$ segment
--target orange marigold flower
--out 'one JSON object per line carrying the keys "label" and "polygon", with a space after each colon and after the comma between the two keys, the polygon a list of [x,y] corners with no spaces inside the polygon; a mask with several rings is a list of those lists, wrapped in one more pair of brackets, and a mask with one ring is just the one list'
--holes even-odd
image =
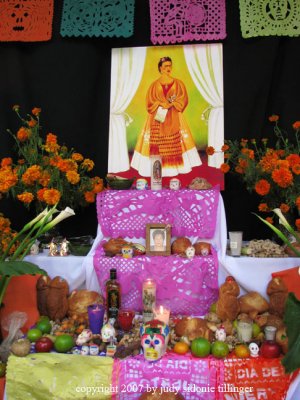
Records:
{"label": "orange marigold flower", "polygon": [[18,162],[19,165],[21,165],[25,164],[25,159],[19,159]]}
{"label": "orange marigold flower", "polygon": [[87,171],[91,171],[94,167],[94,163],[90,158],[89,160],[88,158],[84,160],[81,165],[82,165],[83,168],[87,169]]}
{"label": "orange marigold flower", "polygon": [[77,184],[80,180],[80,175],[75,171],[67,171],[66,176],[67,180],[72,184]]}
{"label": "orange marigold flower", "polygon": [[298,231],[299,229],[300,231],[300,219],[299,218],[295,220],[295,225]]}
{"label": "orange marigold flower", "polygon": [[292,125],[295,130],[299,129],[300,127],[300,121],[296,121],[296,123],[295,121],[293,125]]}
{"label": "orange marigold flower", "polygon": [[4,217],[0,215],[0,230],[1,232],[5,231],[7,234],[9,229],[10,232],[10,227],[11,223],[9,219]]}
{"label": "orange marigold flower", "polygon": [[26,204],[30,204],[34,199],[34,195],[30,192],[24,192],[21,194],[17,195],[17,198],[22,202]]}
{"label": "orange marigold flower", "polygon": [[239,158],[238,162],[240,163],[238,164],[240,168],[241,167],[244,171],[248,166],[248,161],[242,158]]}
{"label": "orange marigold flower", "polygon": [[81,162],[84,158],[80,153],[73,153],[71,158],[75,161],[77,162]]}
{"label": "orange marigold flower", "polygon": [[46,143],[44,147],[47,152],[51,153],[55,153],[59,150],[60,146],[57,142],[57,135],[56,135],[52,133],[48,133],[46,137]]}
{"label": "orange marigold flower", "polygon": [[283,168],[278,168],[280,169],[275,169],[272,173],[272,178],[274,182],[278,184],[278,186],[283,187],[281,188],[286,188],[291,185],[292,185],[293,181],[293,176],[289,169]]}
{"label": "orange marigold flower", "polygon": [[49,158],[49,163],[52,167],[53,166],[57,167],[60,162],[63,159],[60,156],[56,155],[56,156]]}
{"label": "orange marigold flower", "polygon": [[32,110],[32,114],[36,116],[38,116],[41,112],[41,108],[34,107]]}
{"label": "orange marigold flower", "polygon": [[291,154],[287,156],[286,159],[289,163],[290,167],[294,167],[293,166],[300,163],[300,156],[297,154]]}
{"label": "orange marigold flower", "polygon": [[9,165],[8,167],[2,168],[0,170],[0,192],[5,193],[9,191],[13,186],[15,186],[18,181],[18,178],[16,172],[12,170],[12,169]]}
{"label": "orange marigold flower", "polygon": [[227,164],[229,163],[222,163],[220,167],[220,169],[222,173],[226,173],[229,172],[230,168],[231,167]]}
{"label": "orange marigold flower", "polygon": [[206,154],[209,156],[213,155],[215,152],[215,150],[213,146],[208,146],[206,149]]}
{"label": "orange marigold flower", "polygon": [[279,206],[280,210],[284,213],[286,213],[290,210],[290,206],[284,203],[281,203],[280,208]]}
{"label": "orange marigold flower", "polygon": [[248,158],[253,159],[254,159],[254,151],[251,149],[247,148],[243,148],[241,151],[241,153],[247,156]]}
{"label": "orange marigold flower", "polygon": [[39,182],[43,187],[47,187],[49,185],[51,178],[51,176],[49,172],[47,171],[42,171],[41,177],[39,178]]}
{"label": "orange marigold flower", "polygon": [[48,133],[46,137],[46,143],[57,143],[57,135],[56,135],[52,133]]}
{"label": "orange marigold flower", "polygon": [[97,176],[96,176],[91,179],[93,187],[92,191],[96,194],[97,193],[101,192],[104,188],[103,179]]}
{"label": "orange marigold flower", "polygon": [[240,144],[242,147],[246,147],[247,143],[248,143],[248,139],[244,139],[242,138],[240,142]]}
{"label": "orange marigold flower", "polygon": [[277,155],[280,157],[284,157],[285,155],[285,150],[281,149],[277,149],[279,150],[276,150]]}
{"label": "orange marigold flower", "polygon": [[42,202],[45,201],[44,196],[45,191],[49,189],[45,188],[41,188],[43,189],[39,189],[37,192],[37,196],[38,200]]}
{"label": "orange marigold flower", "polygon": [[292,172],[296,175],[300,175],[300,163],[295,165],[292,167]]}
{"label": "orange marigold flower", "polygon": [[276,167],[281,168],[285,168],[289,169],[289,165],[290,166],[288,161],[286,160],[278,160],[276,163]]}
{"label": "orange marigold flower", "polygon": [[279,116],[278,115],[274,115],[274,114],[270,116],[269,119],[270,122],[275,122],[279,120]]}
{"label": "orange marigold flower", "polygon": [[268,203],[261,203],[260,205],[259,203],[258,210],[261,212],[269,212],[270,210],[267,204]]}
{"label": "orange marigold flower", "polygon": [[224,153],[224,159],[228,159],[232,156],[231,155],[230,153]]}
{"label": "orange marigold flower", "polygon": [[239,165],[235,167],[235,171],[240,174],[244,174],[245,173],[245,169],[241,168]]}
{"label": "orange marigold flower", "polygon": [[36,126],[37,122],[36,120],[32,119],[29,121],[28,122],[28,126],[32,128],[32,127]]}
{"label": "orange marigold flower", "polygon": [[271,224],[274,224],[273,218],[271,217],[267,217],[266,220],[268,222]]}
{"label": "orange marigold flower", "polygon": [[46,204],[50,205],[54,205],[59,202],[60,198],[61,198],[61,194],[59,190],[55,189],[46,189],[43,195],[43,198],[46,203]]}
{"label": "orange marigold flower", "polygon": [[1,162],[1,166],[2,168],[5,167],[12,165],[12,158],[8,157],[6,157],[2,159]]}
{"label": "orange marigold flower", "polygon": [[300,197],[299,195],[296,199],[295,203],[298,209],[300,210]]}
{"label": "orange marigold flower", "polygon": [[264,172],[271,173],[276,166],[277,160],[278,160],[278,156],[273,150],[269,150],[266,154],[267,155],[263,156],[259,163],[260,166]]}
{"label": "orange marigold flower", "polygon": [[229,148],[230,147],[226,144],[225,144],[221,147],[221,151],[224,152],[228,150]]}
{"label": "orange marigold flower", "polygon": [[22,181],[27,185],[32,185],[38,180],[41,178],[41,170],[40,166],[36,165],[33,165],[27,169],[22,176]]}
{"label": "orange marigold flower", "polygon": [[91,203],[93,203],[95,200],[95,193],[92,191],[88,191],[84,193],[84,195],[86,202]]}
{"label": "orange marigold flower", "polygon": [[263,178],[256,183],[255,188],[256,193],[262,196],[264,196],[268,194],[270,190],[271,186],[269,182]]}
{"label": "orange marigold flower", "polygon": [[31,135],[31,130],[27,128],[23,127],[22,127],[18,130],[17,134],[17,138],[20,142],[24,142],[24,141],[28,140]]}
{"label": "orange marigold flower", "polygon": [[78,167],[78,166],[75,161],[74,161],[70,159],[60,159],[57,164],[57,168],[61,171],[63,172],[72,171],[77,171]]}

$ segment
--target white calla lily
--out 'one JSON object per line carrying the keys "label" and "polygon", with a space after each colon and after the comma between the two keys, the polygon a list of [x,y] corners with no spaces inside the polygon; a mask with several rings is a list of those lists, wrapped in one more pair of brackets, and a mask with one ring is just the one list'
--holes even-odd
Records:
{"label": "white calla lily", "polygon": [[46,224],[42,229],[42,233],[44,233],[51,229],[56,225],[62,221],[67,218],[75,215],[75,213],[73,209],[69,207],[67,207],[62,211],[61,211],[59,215],[58,215],[51,221]]}

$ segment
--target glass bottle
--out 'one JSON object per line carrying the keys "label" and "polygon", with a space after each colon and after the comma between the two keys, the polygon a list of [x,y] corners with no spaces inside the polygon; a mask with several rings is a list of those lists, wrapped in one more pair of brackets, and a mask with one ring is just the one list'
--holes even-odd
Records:
{"label": "glass bottle", "polygon": [[117,280],[117,273],[116,269],[110,269],[110,278],[106,283],[106,297],[107,315],[108,319],[113,318],[117,319],[118,313],[118,311],[121,305],[121,291],[120,284]]}

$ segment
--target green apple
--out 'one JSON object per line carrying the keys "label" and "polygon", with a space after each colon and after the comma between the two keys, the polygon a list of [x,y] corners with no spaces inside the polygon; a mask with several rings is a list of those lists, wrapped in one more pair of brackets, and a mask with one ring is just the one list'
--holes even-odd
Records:
{"label": "green apple", "polygon": [[254,322],[252,326],[252,334],[255,339],[261,332],[261,329],[258,324]]}

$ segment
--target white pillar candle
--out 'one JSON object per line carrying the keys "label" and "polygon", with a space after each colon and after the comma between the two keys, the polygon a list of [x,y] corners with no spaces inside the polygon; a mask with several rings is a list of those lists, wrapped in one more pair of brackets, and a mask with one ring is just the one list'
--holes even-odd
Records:
{"label": "white pillar candle", "polygon": [[169,323],[170,313],[170,309],[161,305],[160,306],[153,308],[153,313],[154,319],[156,319],[160,321],[165,323],[167,326]]}

